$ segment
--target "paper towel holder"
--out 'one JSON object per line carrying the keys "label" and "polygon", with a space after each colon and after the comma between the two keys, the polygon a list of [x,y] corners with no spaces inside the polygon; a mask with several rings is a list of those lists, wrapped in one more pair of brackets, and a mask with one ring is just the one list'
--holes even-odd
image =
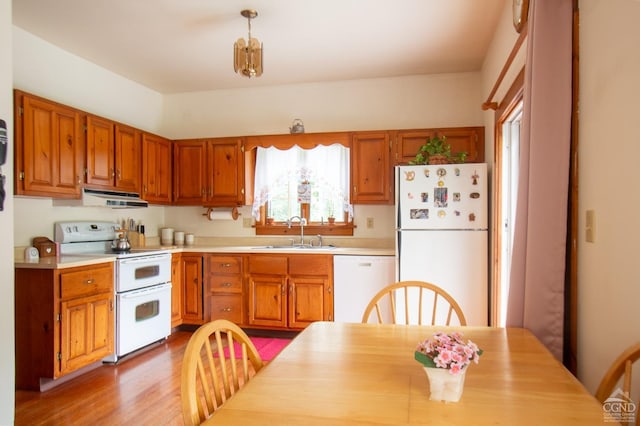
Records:
{"label": "paper towel holder", "polygon": [[213,220],[211,217],[213,212],[217,212],[222,211],[227,212],[227,210],[230,214],[230,217],[234,220],[238,220],[238,216],[242,213],[239,213],[237,207],[227,208],[219,208],[208,207],[207,212],[202,214],[202,215],[207,217],[209,221]]}

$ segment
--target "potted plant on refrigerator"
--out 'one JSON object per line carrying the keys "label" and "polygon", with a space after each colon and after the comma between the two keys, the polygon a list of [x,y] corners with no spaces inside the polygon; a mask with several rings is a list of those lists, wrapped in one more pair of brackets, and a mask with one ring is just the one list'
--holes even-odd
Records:
{"label": "potted plant on refrigerator", "polygon": [[434,164],[447,164],[452,162],[459,163],[464,163],[466,159],[467,153],[463,152],[455,154],[451,154],[451,146],[446,140],[446,136],[436,136],[428,138],[425,144],[421,146],[415,158],[408,163],[411,165]]}

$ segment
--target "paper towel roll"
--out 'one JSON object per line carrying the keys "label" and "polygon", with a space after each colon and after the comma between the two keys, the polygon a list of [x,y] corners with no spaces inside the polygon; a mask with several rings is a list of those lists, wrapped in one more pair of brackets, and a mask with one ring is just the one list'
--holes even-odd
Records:
{"label": "paper towel roll", "polygon": [[235,220],[238,218],[239,214],[236,207],[231,208],[209,208],[207,214],[208,219],[212,221],[215,220]]}

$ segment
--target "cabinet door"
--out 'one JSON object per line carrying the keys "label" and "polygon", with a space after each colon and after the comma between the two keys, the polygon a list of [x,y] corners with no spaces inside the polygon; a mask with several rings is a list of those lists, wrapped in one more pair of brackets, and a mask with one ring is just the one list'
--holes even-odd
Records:
{"label": "cabinet door", "polygon": [[428,140],[436,135],[435,129],[426,129],[422,130],[410,130],[398,131],[396,135],[396,146],[395,165],[405,165],[409,163],[409,161],[414,160],[420,149]]}
{"label": "cabinet door", "polygon": [[479,163],[484,162],[484,127],[465,127],[463,128],[456,128],[438,129],[437,133],[440,136],[446,136],[446,140],[451,146],[451,153],[455,154],[466,151],[467,155],[465,162],[470,163]]}
{"label": "cabinet door", "polygon": [[145,132],[142,137],[142,195],[145,200],[151,203],[164,204],[171,204],[172,158],[171,154],[172,143],[168,140]]}
{"label": "cabinet door", "polygon": [[16,137],[15,162],[16,178],[15,182],[16,194],[58,197],[79,197],[82,183],[84,143],[79,112],[73,109],[35,97],[16,92]]}
{"label": "cabinet door", "polygon": [[429,138],[436,136],[440,137],[445,136],[447,141],[451,147],[451,154],[454,155],[463,152],[467,152],[466,163],[484,162],[484,127],[462,127],[460,128],[424,129],[408,130],[401,130],[397,132],[396,139],[396,146],[395,165],[403,165],[407,164],[414,159],[422,145],[426,143]]}
{"label": "cabinet door", "polygon": [[316,321],[329,321],[333,320],[332,309],[332,300],[333,296],[328,277],[290,277],[289,302],[288,310],[289,314],[288,323],[290,328],[294,328],[301,329]]}
{"label": "cabinet door", "polygon": [[86,169],[86,183],[94,187],[113,188],[115,181],[115,163],[114,140],[114,122],[94,116],[89,115],[86,120],[87,134],[87,139],[86,146],[87,152]]}
{"label": "cabinet door", "polygon": [[206,142],[201,140],[190,140],[188,141],[175,141],[174,146],[174,204],[183,205],[202,205],[205,201],[206,177],[206,166],[207,162],[206,149]]}
{"label": "cabinet door", "polygon": [[355,204],[393,204],[391,163],[390,158],[390,140],[388,132],[358,132],[353,135],[351,149],[351,201]]}
{"label": "cabinet door", "polygon": [[183,288],[182,313],[183,323],[196,324],[201,324],[203,321],[203,304],[202,257],[198,256],[182,255],[182,272]]}
{"label": "cabinet door", "polygon": [[172,254],[172,263],[171,278],[172,282],[171,297],[171,327],[176,327],[182,323],[182,299],[181,295],[182,291],[182,283],[181,274],[182,270],[181,265],[181,254]]}
{"label": "cabinet door", "polygon": [[115,124],[115,187],[120,190],[130,192],[140,193],[141,189],[141,134],[137,129],[119,124]]}
{"label": "cabinet door", "polygon": [[286,276],[253,274],[249,276],[249,324],[257,326],[282,327],[287,327],[287,293],[286,295],[287,281]]}
{"label": "cabinet door", "polygon": [[243,142],[242,138],[219,138],[210,141],[208,145],[207,201],[207,205],[216,206],[225,206],[242,205],[244,197],[244,171]]}
{"label": "cabinet door", "polygon": [[109,293],[61,302],[61,321],[60,374],[65,374],[99,360],[114,352],[114,340],[113,295]]}

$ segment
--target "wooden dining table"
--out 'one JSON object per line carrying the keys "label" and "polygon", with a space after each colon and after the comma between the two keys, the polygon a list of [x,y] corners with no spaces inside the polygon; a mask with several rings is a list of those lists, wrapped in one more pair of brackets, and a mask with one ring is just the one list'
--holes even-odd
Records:
{"label": "wooden dining table", "polygon": [[[417,425],[421,424],[452,425],[603,425],[603,407],[584,387],[540,342],[529,330],[519,328],[467,327],[442,327],[316,322],[305,329],[272,361],[204,424],[217,425]],[[478,363],[468,366],[462,399],[457,403],[429,400],[429,383],[422,365],[414,360],[414,351],[419,342],[432,336],[435,331],[461,331],[465,340],[470,339],[484,351]]]}

